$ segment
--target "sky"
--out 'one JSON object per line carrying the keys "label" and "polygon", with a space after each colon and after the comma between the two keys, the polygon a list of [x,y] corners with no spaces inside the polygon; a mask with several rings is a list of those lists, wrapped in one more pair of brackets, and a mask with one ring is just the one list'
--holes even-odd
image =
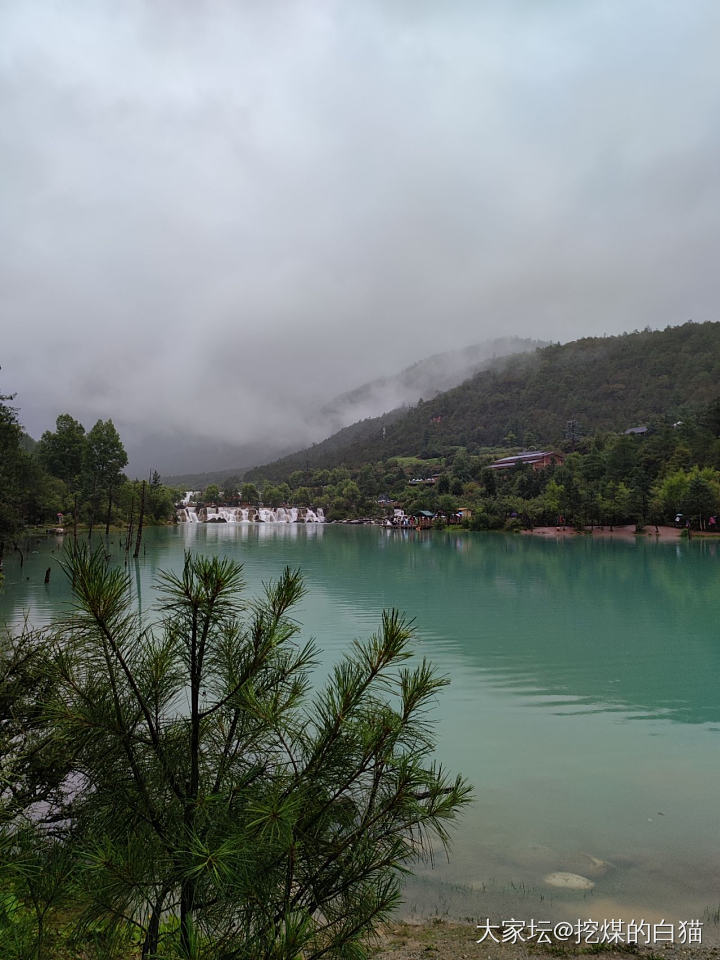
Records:
{"label": "sky", "polygon": [[718,317],[720,210],[720,6],[715,0],[445,0],[304,0],[171,0],[1,0],[0,25],[0,393],[16,393],[22,422],[36,438],[66,410],[89,427],[99,418],[115,420],[138,471],[212,468],[199,460],[259,445],[297,447],[318,438],[314,410],[331,397],[436,352],[509,335],[559,341]]}

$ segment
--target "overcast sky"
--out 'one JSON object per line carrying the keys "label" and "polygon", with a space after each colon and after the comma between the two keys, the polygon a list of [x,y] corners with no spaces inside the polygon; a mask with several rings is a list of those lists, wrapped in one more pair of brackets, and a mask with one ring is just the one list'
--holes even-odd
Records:
{"label": "overcast sky", "polygon": [[720,202],[720,6],[716,0],[433,0],[262,2],[179,0],[2,1],[0,5],[0,393],[17,391],[22,421],[36,437],[66,410],[87,424],[111,416],[131,446],[148,434],[205,435],[241,445],[267,434],[304,440],[306,400],[327,397],[432,353],[508,333],[557,340],[718,317]]}

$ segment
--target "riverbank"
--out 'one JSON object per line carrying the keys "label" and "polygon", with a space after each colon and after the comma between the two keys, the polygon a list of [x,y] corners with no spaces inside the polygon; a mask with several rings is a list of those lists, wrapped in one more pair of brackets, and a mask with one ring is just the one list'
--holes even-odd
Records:
{"label": "riverbank", "polygon": [[524,942],[510,943],[497,943],[487,937],[481,944],[477,942],[485,931],[479,930],[471,923],[463,924],[438,920],[421,922],[407,921],[387,924],[380,929],[378,941],[368,951],[373,960],[478,960],[547,960],[551,957],[568,958],[601,955],[609,960],[632,957],[659,960],[720,960],[720,947],[675,943],[636,947],[602,943],[578,945],[574,943],[553,942],[542,944]]}
{"label": "riverbank", "polygon": [[[570,526],[546,526],[523,530],[522,534],[554,538],[573,537],[582,535],[596,538],[632,541],[639,537],[665,542],[679,540],[684,531],[680,528],[661,525],[657,527],[650,525],[638,532],[634,524],[618,526],[603,526],[587,527],[580,531]],[[694,531],[691,536],[703,536]]]}

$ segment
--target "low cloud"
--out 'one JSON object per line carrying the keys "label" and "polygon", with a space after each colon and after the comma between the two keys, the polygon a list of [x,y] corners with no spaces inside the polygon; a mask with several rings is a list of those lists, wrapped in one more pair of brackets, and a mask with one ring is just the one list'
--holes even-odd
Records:
{"label": "low cloud", "polygon": [[0,14],[0,156],[3,168],[0,279],[2,392],[17,391],[25,426],[36,436],[66,409],[87,424],[111,415],[136,450],[169,450],[196,468],[200,441],[247,449],[271,436],[283,447],[316,440],[312,412],[334,395],[433,353],[507,334],[558,340],[715,317],[720,191],[718,178],[720,70],[716,53],[720,8],[697,0],[678,6],[641,2],[438,4],[227,3],[57,3],[8,0]]}

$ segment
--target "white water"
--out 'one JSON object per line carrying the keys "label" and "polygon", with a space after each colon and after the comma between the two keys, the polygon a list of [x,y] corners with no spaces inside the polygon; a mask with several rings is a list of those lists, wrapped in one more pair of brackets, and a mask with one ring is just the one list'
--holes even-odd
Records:
{"label": "white water", "polygon": [[221,520],[230,523],[235,523],[239,521],[237,508],[215,508],[207,507],[201,509],[201,514],[204,509],[206,522]]}
{"label": "white water", "polygon": [[177,521],[186,523],[203,522],[250,523],[254,522],[290,524],[297,523],[325,523],[324,511],[320,507],[315,511],[309,508],[285,507],[279,507],[275,509],[262,507],[258,509],[241,507],[201,507],[197,512],[195,507],[187,506],[177,511]]}

